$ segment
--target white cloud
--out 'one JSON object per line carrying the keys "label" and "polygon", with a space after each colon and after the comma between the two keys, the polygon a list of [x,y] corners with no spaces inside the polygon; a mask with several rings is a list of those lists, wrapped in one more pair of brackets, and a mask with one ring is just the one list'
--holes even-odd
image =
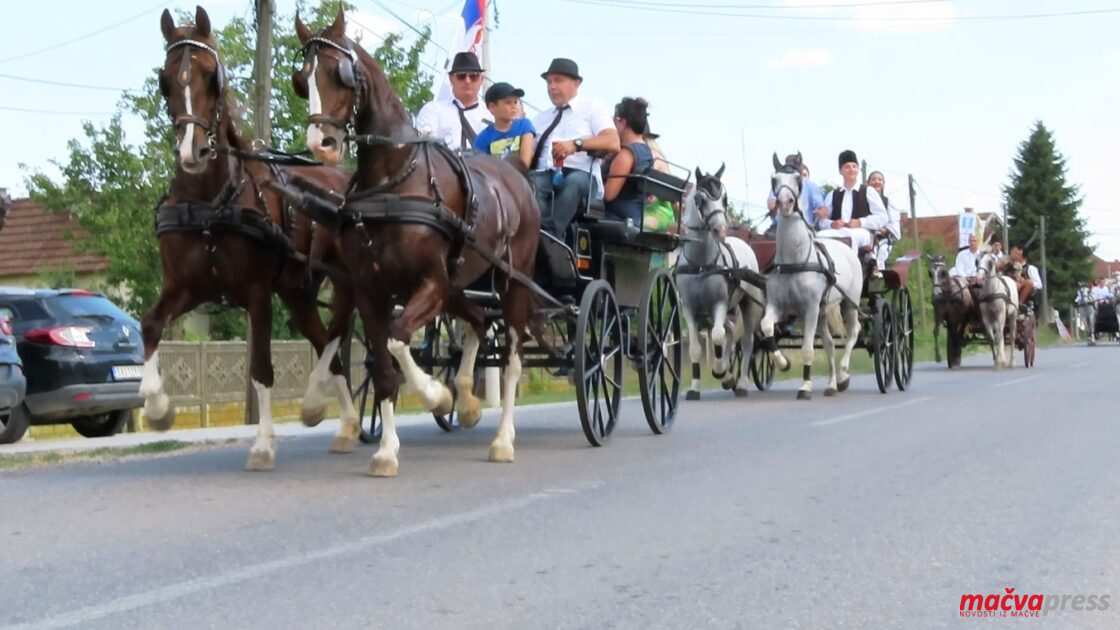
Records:
{"label": "white cloud", "polygon": [[832,61],[830,53],[826,49],[820,48],[795,48],[787,51],[780,56],[768,59],[766,63],[767,67],[778,68],[821,67],[831,65]]}

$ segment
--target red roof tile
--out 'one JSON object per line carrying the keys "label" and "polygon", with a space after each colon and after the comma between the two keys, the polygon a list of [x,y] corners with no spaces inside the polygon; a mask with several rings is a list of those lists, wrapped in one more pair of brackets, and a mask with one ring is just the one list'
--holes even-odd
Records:
{"label": "red roof tile", "polygon": [[0,232],[0,278],[38,273],[44,269],[59,265],[72,266],[75,272],[93,272],[105,270],[109,265],[108,258],[76,251],[77,245],[85,236],[85,232],[72,219],[68,212],[52,213],[28,199],[15,199],[12,204],[4,227]]}

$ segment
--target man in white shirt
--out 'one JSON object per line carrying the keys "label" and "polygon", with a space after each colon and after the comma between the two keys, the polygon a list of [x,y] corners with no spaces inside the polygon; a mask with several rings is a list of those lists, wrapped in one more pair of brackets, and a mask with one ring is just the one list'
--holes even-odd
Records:
{"label": "man in white shirt", "polygon": [[[620,149],[620,139],[610,111],[600,103],[579,97],[578,91],[582,81],[577,64],[570,59],[556,58],[541,76],[546,80],[549,98],[554,106],[538,114],[532,122],[539,134],[530,169],[542,215],[542,228],[562,239],[567,226],[575,215],[580,200],[586,198],[592,189],[592,178],[599,183],[600,174],[589,175],[594,160],[587,151],[617,153]],[[602,196],[601,182],[596,189],[596,196]],[[560,172],[556,173],[557,165],[561,166]]]}
{"label": "man in white shirt", "polygon": [[848,237],[855,252],[859,255],[872,244],[872,233],[880,230],[888,225],[889,217],[878,192],[873,188],[858,185],[859,166],[856,154],[850,150],[845,150],[838,155],[839,170],[843,178],[843,186],[829,192],[825,200],[825,207],[817,209],[816,213],[818,232],[817,237]]}
{"label": "man in white shirt", "polygon": [[1092,298],[1099,306],[1101,302],[1110,301],[1113,297],[1111,292],[1107,287],[1104,280],[1100,279],[1094,283],[1094,285],[1091,290]]}
{"label": "man in white shirt", "polygon": [[978,250],[978,239],[975,234],[971,234],[968,240],[968,249],[964,250],[958,252],[954,266],[949,271],[950,277],[965,278],[970,284],[974,282],[977,274]]}
{"label": "man in white shirt", "polygon": [[431,101],[425,104],[417,115],[415,125],[420,135],[438,138],[450,148],[461,151],[471,151],[477,133],[486,128],[488,110],[482,106],[479,96],[482,84],[483,70],[476,55],[468,51],[455,54],[449,76],[453,98],[449,101]]}

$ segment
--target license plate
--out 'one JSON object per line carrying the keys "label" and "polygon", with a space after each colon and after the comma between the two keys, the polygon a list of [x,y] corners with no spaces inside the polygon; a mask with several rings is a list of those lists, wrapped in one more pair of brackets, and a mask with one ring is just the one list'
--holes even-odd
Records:
{"label": "license plate", "polygon": [[113,366],[112,369],[114,380],[138,380],[142,378],[143,374],[143,365],[124,365],[122,366]]}

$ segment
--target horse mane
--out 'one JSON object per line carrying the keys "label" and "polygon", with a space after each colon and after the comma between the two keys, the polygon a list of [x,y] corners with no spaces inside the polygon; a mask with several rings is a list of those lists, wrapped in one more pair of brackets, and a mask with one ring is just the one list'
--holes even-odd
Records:
{"label": "horse mane", "polygon": [[[415,133],[411,117],[406,110],[403,103],[383,69],[374,57],[362,46],[348,37],[344,37],[344,41],[356,54],[367,75],[367,80],[369,84],[366,88],[369,92],[366,96],[368,108],[363,115],[371,118],[374,125],[378,124],[379,119],[387,122],[390,116],[376,115],[386,110],[403,123],[398,131]],[[382,131],[391,136],[393,130],[387,129]]]}

